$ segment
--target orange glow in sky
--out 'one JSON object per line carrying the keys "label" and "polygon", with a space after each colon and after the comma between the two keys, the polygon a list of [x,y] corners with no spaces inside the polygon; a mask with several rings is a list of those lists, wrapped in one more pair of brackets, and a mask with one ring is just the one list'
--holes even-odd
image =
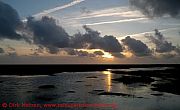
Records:
{"label": "orange glow in sky", "polygon": [[103,51],[105,50],[97,49],[76,49],[79,51],[85,51],[89,53],[93,53],[92,54],[97,51],[101,51],[104,55],[101,56],[104,58],[113,59],[115,57],[113,56],[112,55],[112,54],[108,52]]}
{"label": "orange glow in sky", "polygon": [[125,51],[121,53],[126,57],[129,58],[133,56],[133,53],[129,51]]}

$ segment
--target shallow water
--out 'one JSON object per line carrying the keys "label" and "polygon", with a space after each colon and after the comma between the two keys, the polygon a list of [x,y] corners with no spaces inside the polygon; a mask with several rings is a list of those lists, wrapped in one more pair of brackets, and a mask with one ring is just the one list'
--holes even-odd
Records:
{"label": "shallow water", "polygon": [[[111,71],[107,69],[107,71],[85,72],[65,72],[56,74],[51,76],[47,75],[27,76],[18,76],[0,75],[0,102],[1,104],[5,102],[7,103],[11,102],[16,103],[26,103],[24,102],[41,104],[50,103],[60,104],[63,103],[74,103],[97,104],[117,104],[117,110],[180,110],[180,106],[179,104],[180,100],[180,96],[178,95],[167,92],[160,92],[151,90],[153,84],[161,83],[163,81],[159,78],[153,77],[154,81],[150,83],[145,83],[141,82],[129,84],[125,84],[119,80],[119,82],[112,80],[112,79],[124,76],[130,76],[127,74],[117,74],[111,73]],[[66,110],[80,109],[93,110],[112,110],[112,107],[95,107],[77,108],[60,108]],[[145,70],[145,68],[139,68],[138,70]],[[58,108],[48,108],[51,109],[60,109]],[[128,71],[123,69],[119,71]],[[18,109],[24,109],[22,108],[15,108]],[[28,109],[34,109],[33,107]],[[104,93],[109,93],[108,95]]]}

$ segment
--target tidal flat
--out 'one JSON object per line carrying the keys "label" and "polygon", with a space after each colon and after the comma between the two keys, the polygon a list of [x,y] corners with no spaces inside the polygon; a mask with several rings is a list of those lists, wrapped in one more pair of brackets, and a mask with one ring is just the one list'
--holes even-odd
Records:
{"label": "tidal flat", "polygon": [[[37,104],[44,104],[48,103],[59,104],[75,104],[79,103],[84,104],[116,104],[118,108],[106,107],[70,107],[72,108],[65,107],[59,109],[66,110],[111,110],[115,109],[120,110],[179,110],[180,108],[179,101],[180,103],[180,91],[178,90],[180,81],[179,68],[171,66],[171,67],[144,67],[116,68],[107,68],[103,70],[95,71],[65,72],[61,72],[52,74],[30,75],[0,75],[0,103],[8,102],[19,103],[27,102]],[[18,110],[27,109],[27,108],[14,108]],[[58,109],[60,108],[47,108],[50,109]],[[35,108],[29,108],[28,109],[32,110]],[[35,72],[34,74],[39,74]],[[6,109],[11,109],[10,107]]]}

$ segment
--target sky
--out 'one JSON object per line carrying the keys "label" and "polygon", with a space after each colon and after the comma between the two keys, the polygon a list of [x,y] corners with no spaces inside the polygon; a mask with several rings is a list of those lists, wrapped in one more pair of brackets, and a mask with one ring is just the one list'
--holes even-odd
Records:
{"label": "sky", "polygon": [[[145,0],[79,0],[8,0],[0,0],[0,22],[1,26],[0,31],[0,60],[14,56],[19,57],[23,56],[40,58],[38,56],[64,57],[79,58],[101,59],[100,62],[113,63],[116,61],[112,60],[105,60],[108,59],[118,59],[119,63],[121,63],[120,59],[136,59],[148,57],[149,59],[147,63],[154,59],[159,58],[161,63],[165,63],[167,58],[179,59],[180,49],[179,50],[180,40],[180,2],[177,0],[151,0],[153,1]],[[166,62],[177,63],[176,60],[169,61]],[[9,58],[8,60],[3,60],[4,63],[9,62]],[[74,64],[80,60],[74,60]],[[129,61],[123,61],[123,63],[127,63]],[[97,63],[96,60],[91,62]],[[26,17],[34,17],[31,19]],[[47,17],[43,19],[44,15]],[[86,63],[90,62],[88,59]],[[134,60],[134,63],[138,62]],[[8,23],[3,22],[4,20]]]}

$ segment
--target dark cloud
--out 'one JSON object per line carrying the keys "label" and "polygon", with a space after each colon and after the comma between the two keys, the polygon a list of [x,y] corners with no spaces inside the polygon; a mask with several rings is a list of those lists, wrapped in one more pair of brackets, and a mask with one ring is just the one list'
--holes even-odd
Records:
{"label": "dark cloud", "polygon": [[142,42],[143,41],[137,40],[136,39],[129,37],[131,36],[127,36],[126,38],[122,40],[122,41],[124,45],[128,46],[129,50],[133,52],[136,56],[146,56],[151,55],[151,52],[147,45]]}
{"label": "dark cloud", "polygon": [[15,31],[18,25],[22,23],[21,22],[19,18],[19,16],[15,9],[14,9],[10,6],[9,5],[4,3],[0,1],[0,39],[5,39],[3,38],[12,39],[21,39],[22,37],[15,32],[17,31]]}
{"label": "dark cloud", "polygon": [[[122,52],[122,47],[118,40],[113,36],[107,36],[101,37],[99,32],[95,31],[90,28],[86,26],[83,26],[84,30],[85,28],[86,33],[84,34],[79,33],[74,35],[73,37],[69,36],[67,32],[60,26],[56,24],[56,19],[49,17],[45,16],[43,17],[39,20],[37,20],[32,17],[28,17],[27,19],[27,23],[21,24],[22,22],[20,21],[18,13],[10,6],[4,3],[0,2],[0,26],[1,24],[0,31],[0,38],[17,39],[15,40],[23,39],[27,42],[33,44],[35,44],[39,46],[43,46],[49,50],[49,53],[55,54],[59,52],[61,47],[62,48],[73,48],[80,49],[84,48],[91,49],[103,49],[104,51],[113,53],[116,52]],[[79,51],[75,53],[81,56],[86,56],[86,54],[88,54],[83,51]],[[82,10],[87,12],[87,8],[82,8]],[[19,31],[21,35],[17,34],[16,31],[17,30]],[[92,56],[94,55],[89,55]]]}
{"label": "dark cloud", "polygon": [[35,52],[29,55],[35,56],[39,56],[40,54],[37,52]]}
{"label": "dark cloud", "polygon": [[175,46],[173,46],[171,42],[168,42],[162,34],[156,29],[155,28],[155,32],[154,36],[150,35],[146,35],[145,37],[149,39],[152,43],[154,43],[156,47],[155,51],[161,53],[169,52],[174,51],[178,51],[179,49]]}
{"label": "dark cloud", "polygon": [[18,55],[15,48],[14,48],[9,45],[8,45],[6,50],[7,50],[6,54],[9,56],[17,56]]}
{"label": "dark cloud", "polygon": [[[107,36],[101,37],[99,32],[97,31],[95,31],[90,28],[86,26],[84,26],[82,27],[86,30],[85,34],[78,33],[76,34],[72,37],[68,35],[64,29],[56,24],[56,20],[53,18],[48,17],[44,16],[41,20],[35,20],[34,18],[30,17],[28,18],[27,27],[29,27],[32,31],[34,33],[33,42],[38,45],[44,46],[44,47],[48,48],[50,53],[54,54],[59,52],[59,48],[65,48],[88,49],[102,49],[107,52],[122,52],[122,47],[118,40],[113,36]],[[83,52],[78,52],[80,56],[83,56],[87,54]],[[73,52],[69,54],[74,54]]]}
{"label": "dark cloud", "polygon": [[179,15],[180,13],[180,0],[129,0],[131,5],[135,6],[136,7],[144,14],[150,17],[160,17],[167,14],[173,17],[175,17]]}
{"label": "dark cloud", "polygon": [[[38,48],[34,49],[35,52],[39,53],[43,53],[45,50],[44,46],[40,46],[42,45],[38,46]],[[33,51],[33,49],[31,50]]]}
{"label": "dark cloud", "polygon": [[107,36],[107,35],[103,37],[101,37],[99,32],[95,31],[90,28],[86,26],[83,26],[84,30],[85,28],[86,33],[84,34],[79,33],[74,35],[74,37],[72,37],[71,42],[71,47],[78,48],[95,49],[102,49],[107,52],[122,52],[122,47],[118,40],[113,36]]}
{"label": "dark cloud", "polygon": [[117,58],[124,58],[125,56],[123,54],[119,53],[111,53],[112,55],[113,56]]}
{"label": "dark cloud", "polygon": [[86,8],[88,7],[82,7],[80,8],[81,10],[79,11],[83,14],[86,13],[84,14],[88,14],[92,12]]}
{"label": "dark cloud", "polygon": [[104,44],[102,45],[102,49],[103,47],[105,51],[110,52],[122,52],[122,50],[123,50],[121,45],[117,39],[116,38],[116,37],[110,35],[110,36],[107,35],[103,37]]}
{"label": "dark cloud", "polygon": [[177,56],[177,55],[169,53],[165,53],[167,54],[162,54],[161,53],[160,58],[170,59]]}
{"label": "dark cloud", "polygon": [[12,56],[13,57],[18,56],[17,52],[8,52],[7,54],[8,56]]}
{"label": "dark cloud", "polygon": [[81,50],[77,50],[73,48],[63,48],[65,49],[61,49],[66,52],[67,52],[68,55],[78,56],[91,57],[95,57],[96,55],[97,54],[91,53],[90,53],[84,50],[85,51]]}
{"label": "dark cloud", "polygon": [[53,54],[57,54],[59,52],[59,48],[55,46],[49,45],[51,46],[47,46],[47,47],[49,51],[49,53]]}
{"label": "dark cloud", "polygon": [[9,51],[15,51],[17,50],[9,45],[7,47],[8,52]]}
{"label": "dark cloud", "polygon": [[95,51],[94,54],[96,55],[100,55],[101,56],[105,54],[101,51]]}
{"label": "dark cloud", "polygon": [[0,48],[0,54],[5,53],[4,49],[2,48]]}
{"label": "dark cloud", "polygon": [[33,32],[34,33],[34,37],[33,40],[35,44],[42,45],[46,47],[51,51],[49,52],[56,53],[58,52],[58,48],[62,48],[70,46],[69,45],[69,36],[66,32],[62,27],[57,25],[56,22],[57,21],[53,18],[52,18],[45,16],[44,18],[43,16],[41,20],[35,20],[34,18],[30,17],[29,16],[27,24]]}
{"label": "dark cloud", "polygon": [[85,57],[86,56],[91,57],[95,57],[95,55],[91,53],[89,53],[86,51],[84,51],[80,50],[79,52],[78,50],[76,54],[79,56],[84,56]]}
{"label": "dark cloud", "polygon": [[68,55],[78,55],[76,54],[77,52],[78,51],[72,48],[66,48],[62,49],[66,52],[67,52]]}
{"label": "dark cloud", "polygon": [[38,47],[34,49],[33,48],[30,50],[34,52],[30,55],[39,56],[41,54],[43,54],[46,50],[47,49],[43,47],[45,46],[40,46],[42,45],[38,46]]}

